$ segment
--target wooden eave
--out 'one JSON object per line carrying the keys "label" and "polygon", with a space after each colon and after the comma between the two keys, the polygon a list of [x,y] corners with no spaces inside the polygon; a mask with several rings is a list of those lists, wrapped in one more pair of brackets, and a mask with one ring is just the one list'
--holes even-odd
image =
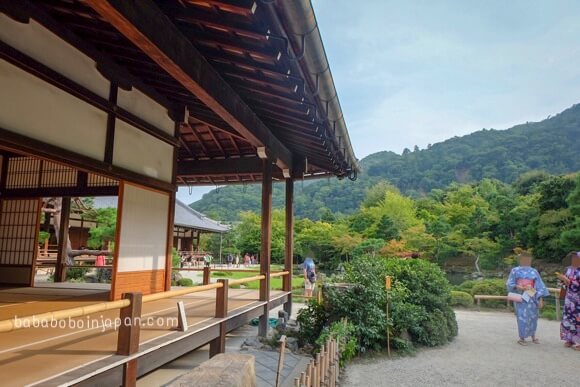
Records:
{"label": "wooden eave", "polygon": [[[181,121],[178,131],[178,184],[216,184],[257,181],[261,180],[262,168],[256,162],[252,169],[224,171],[220,160],[255,157],[259,146],[265,146],[279,168],[295,169],[296,165],[308,164],[307,176],[333,175],[345,176],[348,168],[341,151],[330,138],[334,137],[332,126],[313,99],[316,94],[299,75],[298,64],[290,57],[285,39],[271,34],[271,21],[259,2],[248,0],[238,1],[228,0],[210,1],[176,0],[128,2],[123,0],[45,0],[14,2],[1,0],[2,10],[13,17],[34,19],[95,60],[101,73],[124,88],[135,86],[168,109],[174,119]],[[185,174],[180,166],[216,159],[216,173],[205,167],[205,175]],[[294,177],[302,177],[304,172],[296,168]],[[187,111],[188,119],[178,119]]]}

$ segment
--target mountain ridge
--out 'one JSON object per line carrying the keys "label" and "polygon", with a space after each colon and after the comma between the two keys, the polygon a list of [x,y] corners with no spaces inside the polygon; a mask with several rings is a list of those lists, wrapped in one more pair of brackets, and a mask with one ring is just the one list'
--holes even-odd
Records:
{"label": "mountain ridge", "polygon": [[[531,170],[542,170],[552,174],[564,174],[580,170],[580,158],[575,155],[580,146],[580,103],[542,121],[519,124],[507,129],[484,129],[462,136],[455,136],[421,150],[417,148],[413,151],[406,149],[401,155],[391,151],[382,151],[371,154],[360,160],[361,170],[358,181],[327,179],[302,185],[297,181],[295,200],[296,216],[317,219],[327,216],[329,212],[349,214],[358,208],[365,195],[365,190],[380,180],[387,180],[399,188],[402,192],[411,196],[422,196],[435,188],[444,188],[453,182],[464,183],[477,182],[484,178],[493,178],[509,183],[515,181],[521,174]],[[253,210],[258,211],[260,207],[260,185],[223,187],[206,194],[201,199],[191,204],[192,208],[222,220],[235,220],[239,211]],[[274,184],[273,207],[282,208],[284,201],[283,184]]]}

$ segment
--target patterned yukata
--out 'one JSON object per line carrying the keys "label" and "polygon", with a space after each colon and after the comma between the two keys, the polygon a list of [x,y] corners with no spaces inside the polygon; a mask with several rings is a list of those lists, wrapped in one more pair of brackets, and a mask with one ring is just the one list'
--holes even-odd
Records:
{"label": "patterned yukata", "polygon": [[531,336],[535,336],[539,314],[539,302],[540,298],[548,296],[549,292],[545,286],[537,270],[528,266],[519,266],[512,269],[506,284],[508,291],[523,294],[523,291],[516,288],[516,285],[521,285],[530,284],[536,291],[535,295],[527,301],[518,302],[514,303],[517,321],[519,336],[522,340]]}
{"label": "patterned yukata", "polygon": [[560,335],[561,339],[569,343],[580,344],[580,268],[569,267],[564,275],[571,281],[569,287],[568,285],[566,295]]}

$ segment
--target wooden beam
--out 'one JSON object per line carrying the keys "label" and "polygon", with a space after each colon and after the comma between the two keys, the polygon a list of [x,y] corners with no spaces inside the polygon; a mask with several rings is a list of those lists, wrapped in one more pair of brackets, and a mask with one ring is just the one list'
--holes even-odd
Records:
{"label": "wooden beam", "polygon": [[[104,157],[104,162],[108,164],[113,164],[114,144],[116,115],[114,111],[109,111],[107,114],[107,120],[106,137]],[[117,103],[118,91],[118,87],[116,83],[112,82],[110,83],[109,98],[109,103],[116,105]]]}
{"label": "wooden beam", "polygon": [[2,197],[9,198],[19,198],[42,197],[50,197],[69,196],[73,197],[94,196],[116,196],[119,190],[118,186],[94,187],[82,187],[77,186],[73,187],[28,188],[20,189],[7,189],[2,193]]}
{"label": "wooden beam", "polygon": [[[221,159],[203,160],[183,161],[178,164],[177,171],[177,175],[181,177],[200,176],[219,176],[257,174],[263,173],[263,165],[262,160],[256,157],[250,158],[233,158]],[[277,178],[282,177],[281,171],[276,170],[274,174]]]}
{"label": "wooden beam", "polygon": [[152,0],[133,2],[121,0],[85,0],[91,7],[175,79],[204,103],[227,123],[246,138],[253,146],[265,146],[271,150],[280,166],[287,168],[292,165],[292,154],[273,134],[242,99],[207,61],[203,56],[156,5]]}
{"label": "wooden beam", "polygon": [[[261,242],[260,269],[261,273],[265,275],[265,279],[260,281],[260,300],[268,302],[270,297],[270,262],[272,238],[272,164],[269,159],[263,159],[262,192],[261,227]],[[259,336],[266,337],[268,329],[268,316],[269,308],[267,302],[264,309],[264,314],[260,317],[259,328]]]}
{"label": "wooden beam", "polygon": [[173,184],[165,182],[149,177],[118,167],[109,165],[105,163],[77,153],[16,133],[10,131],[0,127],[0,144],[10,148],[16,150],[20,153],[58,162],[71,166],[80,170],[89,171],[111,178],[121,180],[126,180],[160,190],[167,192],[173,192],[176,188]]}

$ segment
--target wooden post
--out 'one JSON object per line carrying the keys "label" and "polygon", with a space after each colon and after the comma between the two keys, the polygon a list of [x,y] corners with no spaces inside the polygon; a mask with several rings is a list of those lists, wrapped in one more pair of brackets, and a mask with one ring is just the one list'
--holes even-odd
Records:
{"label": "wooden post", "polygon": [[58,232],[59,237],[58,240],[58,248],[57,259],[54,277],[54,282],[64,282],[66,279],[66,260],[68,255],[69,225],[69,219],[71,204],[71,197],[63,197],[62,200],[60,215],[60,229],[54,231]]}
{"label": "wooden post", "polygon": [[[228,313],[228,293],[229,279],[219,279],[217,283],[222,283],[222,287],[216,289],[216,305],[215,318],[226,318]],[[225,351],[226,329],[226,325],[225,321],[220,323],[220,333],[219,337],[210,342],[210,358],[220,353],[224,353]]]}
{"label": "wooden post", "polygon": [[[127,356],[136,353],[139,349],[140,327],[140,321],[142,309],[142,293],[125,293],[122,298],[131,300],[130,305],[120,310],[120,319],[121,323],[119,328],[117,344],[117,355]],[[123,386],[136,386],[137,372],[137,359],[124,363],[123,370]]]}
{"label": "wooden post", "polygon": [[286,336],[282,335],[279,341],[280,343],[280,352],[277,370],[275,387],[279,387],[281,383],[280,376],[284,367],[284,359],[286,343]]}
{"label": "wooden post", "polygon": [[315,387],[319,387],[321,384],[321,354],[319,353],[317,354],[316,355],[315,366],[315,370],[314,377],[315,381],[314,385]]}
{"label": "wooden post", "polygon": [[284,309],[290,318],[292,311],[292,286],[293,264],[293,239],[294,237],[293,230],[294,225],[293,202],[294,182],[291,178],[286,180],[285,205],[285,253],[284,270],[289,272],[289,274],[283,277],[283,291],[289,292],[287,301],[284,305]]}
{"label": "wooden post", "polygon": [[208,285],[210,282],[210,276],[211,270],[209,266],[204,266],[203,271],[203,285]]}
{"label": "wooden post", "polygon": [[270,285],[270,262],[271,246],[272,224],[272,163],[267,157],[263,162],[262,191],[261,233],[260,273],[266,277],[260,281],[260,301],[265,301],[267,302],[264,308],[264,312],[259,321],[259,329],[258,334],[262,337],[266,337],[268,330],[269,307]]}

